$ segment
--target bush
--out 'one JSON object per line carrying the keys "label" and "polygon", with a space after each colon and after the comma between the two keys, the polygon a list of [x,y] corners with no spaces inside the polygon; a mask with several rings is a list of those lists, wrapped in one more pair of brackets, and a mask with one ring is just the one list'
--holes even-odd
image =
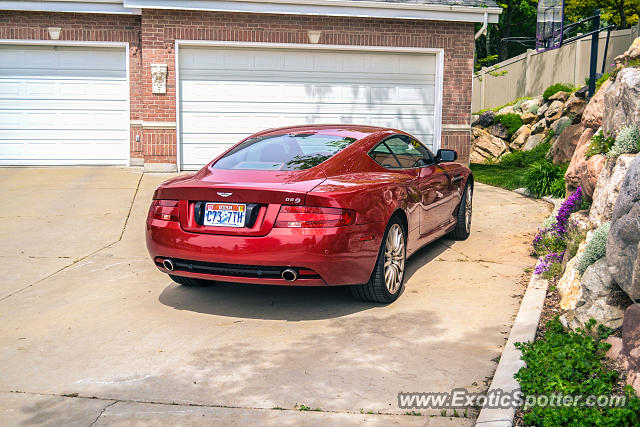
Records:
{"label": "bush", "polygon": [[544,91],[543,95],[543,99],[546,101],[552,96],[558,92],[562,91],[570,93],[575,91],[575,87],[574,86],[570,84],[557,83],[550,86]]}
{"label": "bush", "polygon": [[[546,323],[546,330],[542,338],[534,342],[516,343],[516,348],[520,349],[525,365],[514,376],[521,386],[525,402],[527,396],[560,394],[565,395],[607,395],[623,393],[627,396],[626,406],[589,406],[583,404],[575,405],[565,405],[527,406],[523,407],[525,425],[550,426],[572,425],[631,426],[640,424],[640,400],[629,385],[622,390],[618,390],[619,373],[608,368],[604,355],[611,346],[603,341],[611,332],[600,324],[591,334],[581,329],[575,332],[565,332],[560,321],[556,318]],[[594,321],[586,325],[591,332]]]}
{"label": "bush", "polygon": [[516,151],[503,155],[500,159],[500,164],[504,166],[525,168],[540,160],[544,160],[547,153],[552,145],[548,142],[543,142],[531,150],[525,151]]}
{"label": "bush", "polygon": [[591,239],[587,244],[583,253],[578,261],[577,268],[578,272],[582,275],[590,265],[594,264],[599,259],[606,255],[606,244],[610,227],[610,223],[608,222],[603,224],[594,231]]}
{"label": "bush", "polygon": [[564,175],[567,169],[568,165],[561,165],[557,166],[547,160],[539,160],[532,164],[527,170],[525,174],[525,184],[530,193],[538,197],[550,195],[560,198],[565,196],[565,188]]}
{"label": "bush", "polygon": [[601,129],[591,138],[591,142],[589,147],[585,154],[587,159],[595,155],[608,153],[615,142],[615,138],[610,137],[605,138]]}
{"label": "bush", "polygon": [[539,105],[537,104],[531,104],[528,110],[528,112],[533,114],[537,114],[539,109]]}
{"label": "bush", "polygon": [[512,135],[524,124],[519,114],[511,113],[508,114],[496,115],[494,118],[494,122],[500,123],[504,125],[507,129],[510,137]]}
{"label": "bush", "polygon": [[614,158],[622,154],[633,153],[638,153],[640,146],[640,131],[636,125],[624,126],[619,132],[612,147],[607,153],[607,157]]}

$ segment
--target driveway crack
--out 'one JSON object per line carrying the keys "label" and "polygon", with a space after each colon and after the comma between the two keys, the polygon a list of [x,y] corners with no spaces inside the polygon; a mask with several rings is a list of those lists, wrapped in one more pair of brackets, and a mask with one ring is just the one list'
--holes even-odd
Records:
{"label": "driveway crack", "polygon": [[112,406],[119,402],[119,400],[114,400],[114,401],[104,406],[100,412],[97,416],[89,425],[89,427],[95,426],[94,425],[107,409]]}
{"label": "driveway crack", "polygon": [[0,302],[4,301],[9,298],[60,273],[80,262],[108,248],[121,241],[127,226],[136,199],[139,191],[140,186],[144,173],[141,173],[136,186],[125,221],[118,239],[86,255],[74,260],[69,264],[38,280],[0,298]]}

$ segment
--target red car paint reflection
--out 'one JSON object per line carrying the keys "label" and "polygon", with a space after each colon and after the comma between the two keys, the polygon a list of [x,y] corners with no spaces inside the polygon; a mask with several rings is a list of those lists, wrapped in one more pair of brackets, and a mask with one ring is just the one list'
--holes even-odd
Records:
{"label": "red car paint reflection", "polygon": [[[146,225],[146,237],[149,253],[160,270],[175,276],[232,282],[318,286],[357,285],[369,281],[381,249],[382,239],[392,216],[401,218],[406,234],[406,256],[410,256],[421,247],[451,231],[456,226],[456,214],[471,171],[459,163],[440,161],[413,136],[398,130],[368,126],[342,125],[310,125],[268,130],[255,134],[230,149],[194,174],[178,177],[161,184],[155,192]],[[199,217],[208,205],[241,204],[247,211],[245,227],[206,226]],[[295,281],[288,280],[278,272],[291,268],[297,274]]]}

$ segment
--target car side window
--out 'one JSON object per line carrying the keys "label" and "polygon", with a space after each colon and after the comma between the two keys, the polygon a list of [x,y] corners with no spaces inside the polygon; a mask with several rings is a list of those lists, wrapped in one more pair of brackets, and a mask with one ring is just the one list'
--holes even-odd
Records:
{"label": "car side window", "polygon": [[370,151],[369,156],[375,161],[382,166],[389,169],[395,169],[401,167],[399,163],[393,154],[388,146],[383,141]]}
{"label": "car side window", "polygon": [[389,148],[396,159],[400,164],[400,168],[416,168],[425,166],[432,163],[432,160],[427,150],[419,143],[413,139],[403,135],[399,135],[390,138],[384,141]]}

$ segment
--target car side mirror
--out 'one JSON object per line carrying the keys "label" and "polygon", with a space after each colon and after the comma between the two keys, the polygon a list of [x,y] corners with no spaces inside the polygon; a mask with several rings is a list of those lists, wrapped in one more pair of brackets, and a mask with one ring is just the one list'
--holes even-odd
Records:
{"label": "car side mirror", "polygon": [[457,153],[455,150],[445,149],[440,149],[437,151],[436,158],[436,162],[440,163],[441,162],[452,162],[456,160],[457,158]]}

